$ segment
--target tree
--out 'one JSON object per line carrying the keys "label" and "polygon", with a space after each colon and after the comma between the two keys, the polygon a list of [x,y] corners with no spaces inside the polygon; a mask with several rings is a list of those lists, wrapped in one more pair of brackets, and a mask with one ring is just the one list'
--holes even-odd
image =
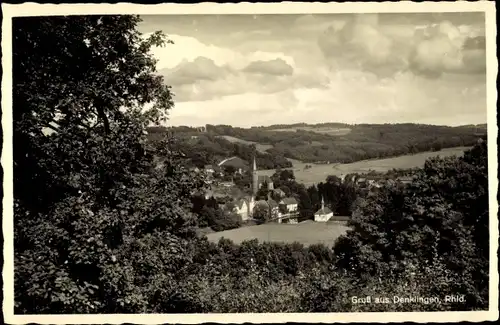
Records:
{"label": "tree", "polygon": [[270,215],[269,206],[262,204],[258,204],[254,207],[253,214],[253,218],[259,222],[260,223],[264,223],[270,219]]}
{"label": "tree", "polygon": [[303,220],[310,219],[314,219],[314,214],[316,211],[313,207],[312,203],[307,191],[305,190],[300,190],[298,194],[298,203],[299,201],[298,207],[300,214],[301,219]]}
{"label": "tree", "polygon": [[[94,187],[67,171],[90,166],[94,169],[81,171],[99,174],[104,186],[102,193],[104,197],[110,182],[120,182],[120,174],[126,174],[130,168],[140,167],[120,164],[120,160],[127,156],[141,156],[140,136],[144,125],[163,120],[167,112],[173,105],[169,88],[162,83],[162,78],[153,74],[155,70],[155,60],[146,53],[151,46],[165,44],[161,34],[156,33],[146,40],[142,40],[140,34],[133,29],[139,18],[126,16],[73,16],[44,18],[36,17],[14,19],[13,24],[14,129],[15,197],[26,207],[46,207],[68,193]],[[111,145],[116,138],[129,136],[129,148],[112,148],[106,153],[114,156],[101,157],[109,163],[115,161],[115,166],[106,166],[115,172],[107,178],[101,171],[103,166],[85,163],[85,157],[96,151],[89,148]],[[33,196],[24,190],[26,186],[40,188],[40,195]],[[142,113],[144,105],[149,102],[154,103],[150,109]],[[50,128],[54,133],[49,137],[43,133]],[[127,129],[127,134],[116,132],[121,129]],[[43,52],[37,49],[43,45]],[[32,48],[33,54],[27,53]]]}
{"label": "tree", "polygon": [[295,180],[295,178],[294,174],[292,170],[282,170],[279,176],[281,181],[288,181]]}
{"label": "tree", "polygon": [[[17,313],[85,313],[142,312],[155,298],[154,291],[172,292],[170,277],[190,259],[185,242],[195,236],[196,219],[189,211],[192,190],[202,186],[202,180],[182,167],[183,156],[172,150],[172,140],[167,138],[154,145],[146,144],[145,127],[163,120],[173,104],[169,88],[155,72],[155,60],[148,54],[151,46],[165,44],[165,38],[158,32],[145,40],[134,28],[140,19],[133,16],[16,17],[13,21],[13,79],[15,238],[15,300]],[[153,159],[153,153],[166,157],[163,167],[158,167]],[[161,262],[166,257],[170,264]]]}
{"label": "tree", "polygon": [[256,196],[256,200],[267,200],[268,194],[269,192],[267,182],[263,182],[261,186],[257,192]]}
{"label": "tree", "polygon": [[314,184],[307,189],[307,191],[308,195],[311,201],[312,208],[314,209],[314,212],[318,210],[320,207],[321,202],[321,198],[317,188]]}
{"label": "tree", "polygon": [[354,271],[357,276],[391,275],[395,279],[404,274],[411,263],[422,273],[428,265],[443,264],[447,273],[453,274],[452,287],[447,289],[464,294],[469,304],[475,308],[484,308],[487,304],[488,296],[487,292],[488,238],[487,159],[486,144],[480,144],[464,154],[463,158],[454,157],[429,159],[412,184],[406,187],[389,186],[368,196],[360,205],[350,222],[353,231],[338,240],[334,248],[339,256],[338,266]]}
{"label": "tree", "polygon": [[224,166],[224,168],[225,172],[229,175],[233,175],[236,171],[236,168],[235,167],[231,165],[226,165],[228,166]]}

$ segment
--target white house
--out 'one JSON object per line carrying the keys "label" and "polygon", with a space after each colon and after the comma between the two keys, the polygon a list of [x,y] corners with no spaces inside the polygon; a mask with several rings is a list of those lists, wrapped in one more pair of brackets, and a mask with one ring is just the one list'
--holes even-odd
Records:
{"label": "white house", "polygon": [[317,222],[326,222],[330,220],[333,216],[333,212],[327,207],[324,206],[324,200],[322,197],[322,204],[321,209],[317,211],[314,215],[314,220]]}
{"label": "white house", "polygon": [[292,197],[288,197],[283,199],[279,202],[280,206],[286,207],[286,210],[289,212],[294,212],[298,210],[298,203],[296,199]]}
{"label": "white house", "polygon": [[[281,213],[281,218],[287,223],[291,223],[295,224],[298,223],[298,203],[296,199],[292,197],[288,197],[290,198],[285,198],[280,201],[279,204],[279,209]],[[281,219],[277,222],[281,223]]]}
{"label": "white house", "polygon": [[249,212],[251,211],[249,206],[249,202],[246,201],[248,200],[242,199],[241,199],[237,201],[235,205],[235,212],[239,215],[240,215],[242,221],[246,221],[250,219],[251,217],[250,213]]}

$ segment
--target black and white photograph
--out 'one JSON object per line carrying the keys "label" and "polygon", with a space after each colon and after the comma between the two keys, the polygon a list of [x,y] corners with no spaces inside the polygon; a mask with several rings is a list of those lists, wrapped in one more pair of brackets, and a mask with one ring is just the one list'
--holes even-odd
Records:
{"label": "black and white photograph", "polygon": [[448,312],[462,312],[459,320],[493,320],[498,318],[498,242],[496,81],[497,77],[495,3],[483,2],[435,3],[430,10],[423,4],[384,3],[363,6],[334,4],[291,3],[218,5],[221,11],[208,6],[104,4],[85,7],[66,5],[5,5],[2,32],[3,74],[2,78],[4,287],[4,313],[8,323],[146,323],[149,316],[161,322],[195,323],[212,322],[303,322],[391,320],[428,321],[450,320]]}

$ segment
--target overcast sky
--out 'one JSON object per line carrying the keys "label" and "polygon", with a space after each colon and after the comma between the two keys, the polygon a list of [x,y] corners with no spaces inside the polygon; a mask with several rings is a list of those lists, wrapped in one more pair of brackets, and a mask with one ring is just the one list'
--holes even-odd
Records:
{"label": "overcast sky", "polygon": [[229,124],[242,127],[303,122],[310,123],[330,122],[367,123],[408,122],[450,125],[486,123],[486,87],[484,33],[484,15],[480,13],[422,14],[347,15],[343,14],[309,15],[181,15],[143,16],[139,30],[145,34],[161,29],[175,44],[153,50],[158,60],[158,69],[175,93],[175,108],[171,111],[169,125]]}

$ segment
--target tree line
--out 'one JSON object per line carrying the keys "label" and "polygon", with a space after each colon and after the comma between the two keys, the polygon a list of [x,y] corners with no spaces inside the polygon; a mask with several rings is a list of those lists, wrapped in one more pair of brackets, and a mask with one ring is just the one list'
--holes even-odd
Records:
{"label": "tree line", "polygon": [[[166,44],[166,38],[158,32],[144,40],[136,29],[138,16],[114,16],[26,17],[13,19],[14,219],[14,298],[16,314],[107,313],[273,312],[408,311],[439,310],[484,310],[488,308],[489,255],[487,146],[485,142],[478,144],[461,158],[430,159],[418,173],[416,183],[407,187],[387,187],[366,198],[365,204],[359,205],[350,222],[352,230],[329,247],[321,245],[273,244],[248,241],[239,245],[223,240],[215,245],[196,232],[200,219],[193,211],[192,194],[205,190],[205,179],[189,170],[185,154],[178,152],[172,139],[150,142],[145,134],[146,126],[160,122],[173,105],[170,89],[155,72],[155,60],[148,54],[151,46]],[[466,304],[353,304],[350,296],[391,295],[412,291],[414,295],[464,294]],[[278,179],[292,190],[291,176]],[[159,168],[154,156],[164,156],[164,164]],[[147,112],[144,103],[154,103]]]}

